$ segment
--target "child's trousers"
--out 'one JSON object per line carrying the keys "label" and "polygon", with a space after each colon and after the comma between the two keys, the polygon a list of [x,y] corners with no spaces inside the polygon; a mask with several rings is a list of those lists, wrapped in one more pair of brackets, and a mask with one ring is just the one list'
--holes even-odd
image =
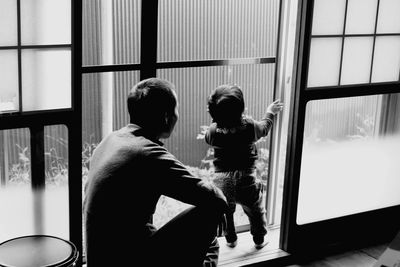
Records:
{"label": "child's trousers", "polygon": [[254,170],[236,170],[238,171],[222,172],[217,172],[214,182],[223,192],[226,196],[230,212],[226,215],[227,223],[227,227],[225,237],[228,242],[233,242],[237,240],[237,236],[235,228],[234,215],[236,208],[236,204],[240,204],[249,219],[250,225],[250,231],[253,236],[258,237],[265,236],[267,233],[267,228],[265,204],[263,202],[263,196],[264,188],[262,183],[256,176]]}

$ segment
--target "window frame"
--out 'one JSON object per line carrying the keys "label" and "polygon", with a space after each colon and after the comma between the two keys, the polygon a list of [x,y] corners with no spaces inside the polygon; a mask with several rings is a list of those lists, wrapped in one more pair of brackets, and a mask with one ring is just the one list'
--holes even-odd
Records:
{"label": "window frame", "polygon": [[[295,254],[322,251],[329,249],[339,249],[357,245],[367,245],[374,242],[385,242],[391,240],[398,229],[400,221],[394,214],[400,213],[400,205],[327,220],[298,226],[296,222],[299,191],[300,170],[301,164],[306,105],[310,101],[315,100],[383,94],[400,93],[400,81],[336,86],[314,87],[307,88],[307,82],[310,52],[312,23],[314,0],[299,0],[299,8],[296,46],[300,48],[296,52],[295,75],[293,81],[293,94],[290,114],[287,153],[283,199],[280,247],[287,252]],[[348,0],[345,1],[347,8]]]}
{"label": "window frame", "polygon": [[[173,61],[161,62],[157,62],[158,29],[158,0],[141,1],[141,25],[146,25],[146,30],[140,30],[140,58],[139,63],[125,64],[116,64],[90,65],[81,67],[81,74],[114,72],[135,71],[139,71],[141,80],[157,76],[157,70],[165,69],[182,68],[208,67],[215,66],[229,66],[249,64],[275,64],[274,81],[274,90],[273,94],[274,100],[278,93],[276,88],[277,72],[277,56],[279,52],[279,40],[281,19],[281,11],[282,1],[279,2],[277,38],[276,55],[273,57],[260,57],[238,58],[229,59],[199,60]],[[274,227],[275,218],[274,220],[276,202],[269,199],[275,196],[277,189],[277,177],[272,175],[272,169],[276,165],[271,158],[273,155],[273,146],[271,145],[269,160],[270,171],[268,180],[273,182],[268,184],[268,201],[267,199],[268,210],[273,211],[268,213],[268,220]],[[249,224],[237,227],[238,232],[248,231],[250,228]],[[276,131],[271,131],[270,145],[273,143],[274,138],[279,139],[276,135],[281,133]]]}
{"label": "window frame", "polygon": [[[343,64],[343,55],[345,44],[346,38],[359,37],[372,37],[373,39],[371,61],[370,65],[369,82],[364,85],[377,84],[386,84],[384,83],[372,83],[373,66],[375,53],[375,46],[377,37],[381,37],[396,36],[400,37],[400,33],[377,33],[378,22],[379,14],[380,0],[377,0],[377,5],[375,14],[374,29],[374,33],[364,34],[347,34],[346,31],[347,14],[349,2],[349,0],[345,0],[345,5],[343,26],[341,34],[312,34],[312,20],[313,12],[309,13],[310,19],[309,40],[308,46],[310,46],[311,40],[319,38],[341,38],[341,46],[339,72],[337,84],[336,86],[325,86],[305,87],[306,90],[317,90],[329,88],[339,88],[346,87],[350,88],[360,86],[362,86],[362,83],[341,85],[342,70]],[[400,81],[400,72],[398,75],[398,81]],[[395,82],[387,82],[389,85]],[[307,66],[307,75],[308,73],[308,64]],[[309,58],[309,54],[307,57]]]}
{"label": "window frame", "polygon": [[[80,68],[82,60],[82,31],[81,27],[82,23],[82,5],[81,1],[70,0],[71,8],[71,44],[47,45],[21,45],[20,0],[17,0],[18,38],[18,46],[2,46],[0,49],[18,49],[18,54],[19,110],[15,112],[0,113],[0,130],[23,128],[28,128],[30,132],[31,160],[31,186],[33,190],[41,190],[45,189],[45,162],[44,139],[44,127],[54,125],[65,125],[68,130],[68,179],[69,213],[69,240],[74,243],[78,250],[80,255],[76,266],[81,266],[82,260],[82,195],[75,192],[82,192],[82,184],[81,180],[82,174],[82,120],[81,73]],[[50,110],[22,111],[21,76],[21,51],[24,49],[40,49],[43,48],[71,48],[71,108]]]}
{"label": "window frame", "polygon": [[[6,50],[17,51],[17,64],[18,68],[17,72],[18,80],[18,110],[0,112],[0,116],[5,115],[11,115],[15,114],[17,115],[21,115],[21,113],[35,113],[49,111],[49,110],[22,111],[23,105],[22,101],[23,97],[22,91],[22,86],[23,82],[22,77],[22,50],[35,49],[40,50],[44,49],[65,48],[70,49],[72,54],[72,37],[71,40],[71,44],[52,44],[30,45],[22,45],[21,37],[22,33],[21,26],[21,0],[16,0],[17,24],[17,45],[0,46],[0,50]],[[74,98],[71,94],[71,108],[51,109],[52,110],[56,110],[61,112],[72,109]],[[73,13],[72,9],[70,13]]]}

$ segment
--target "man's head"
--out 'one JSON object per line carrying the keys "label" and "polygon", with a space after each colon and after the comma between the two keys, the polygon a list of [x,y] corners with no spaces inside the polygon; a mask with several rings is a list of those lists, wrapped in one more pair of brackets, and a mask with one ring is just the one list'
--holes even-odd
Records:
{"label": "man's head", "polygon": [[128,110],[130,117],[130,122],[138,125],[157,138],[168,138],[173,130],[178,119],[177,98],[173,84],[166,80],[155,78],[150,78],[141,81],[134,86],[129,93],[127,102],[128,106]]}
{"label": "man's head", "polygon": [[241,121],[242,115],[244,111],[244,100],[242,90],[236,85],[227,85],[219,85],[213,92],[209,98],[208,103],[208,110],[214,122],[216,122],[219,126],[224,127],[229,127],[236,126]]}

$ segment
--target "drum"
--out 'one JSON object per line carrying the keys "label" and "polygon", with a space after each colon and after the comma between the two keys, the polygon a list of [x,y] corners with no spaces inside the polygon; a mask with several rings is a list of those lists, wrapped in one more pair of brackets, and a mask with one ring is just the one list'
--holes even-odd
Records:
{"label": "drum", "polygon": [[3,267],[74,267],[77,261],[79,253],[75,245],[71,242],[57,237],[45,235],[32,235],[30,236],[23,236],[8,240],[0,244],[0,266]]}

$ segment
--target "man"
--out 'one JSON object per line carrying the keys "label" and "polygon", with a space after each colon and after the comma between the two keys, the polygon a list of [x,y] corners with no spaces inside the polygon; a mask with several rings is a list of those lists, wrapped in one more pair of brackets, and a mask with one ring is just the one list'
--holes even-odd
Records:
{"label": "man", "polygon": [[[104,138],[92,155],[88,180],[85,190],[84,210],[86,242],[87,267],[116,266],[201,266],[209,264],[216,266],[218,257],[217,229],[227,209],[227,204],[222,192],[212,184],[195,177],[170,153],[164,148],[159,140],[170,136],[178,119],[178,103],[173,84],[165,80],[155,78],[151,78],[135,84],[128,97],[128,109],[131,123]],[[161,194],[192,205],[158,230],[150,222]],[[206,255],[213,255],[214,263],[206,259]],[[217,250],[210,254],[210,247]]]}

